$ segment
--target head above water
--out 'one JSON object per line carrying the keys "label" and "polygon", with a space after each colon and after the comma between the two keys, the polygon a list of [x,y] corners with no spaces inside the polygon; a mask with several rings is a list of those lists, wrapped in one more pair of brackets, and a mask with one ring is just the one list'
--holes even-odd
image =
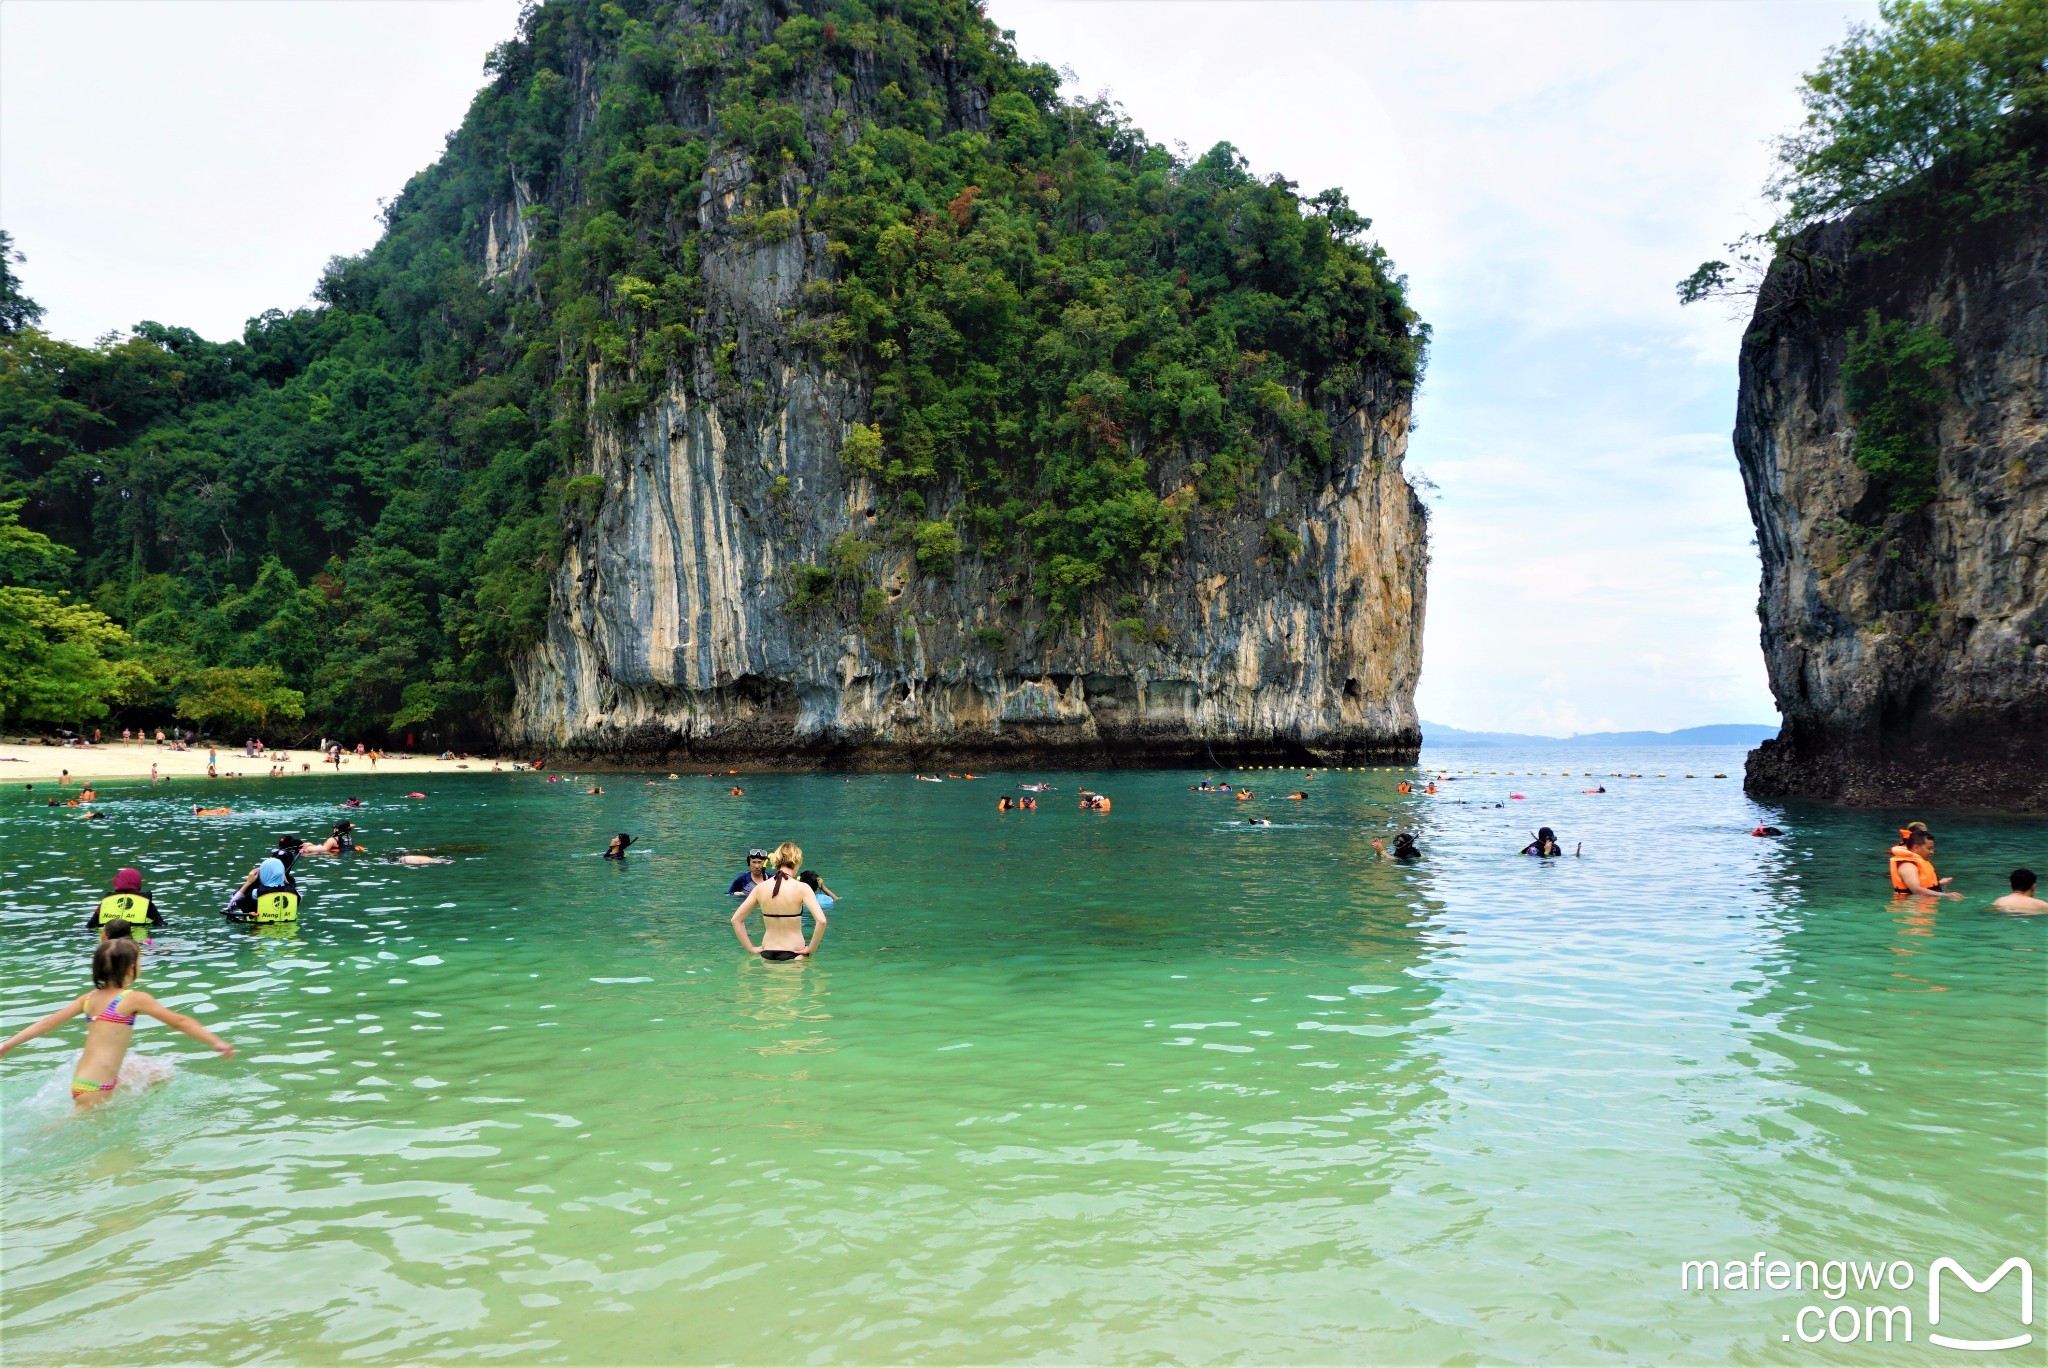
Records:
{"label": "head above water", "polygon": [[286,880],[286,871],[283,862],[273,857],[262,860],[258,867],[258,880],[261,885],[273,888],[282,887]]}
{"label": "head above water", "polygon": [[803,864],[803,853],[800,847],[792,842],[785,841],[777,847],[770,858],[774,866],[779,870],[787,870],[793,875]]}
{"label": "head above water", "polygon": [[346,835],[353,831],[353,824],[348,820],[344,819],[334,822],[332,830],[337,835]]}
{"label": "head above water", "polygon": [[2032,895],[2038,881],[2035,874],[2031,869],[2021,868],[2013,871],[2010,876],[2010,885],[2013,892],[2024,895]]}
{"label": "head above water", "polygon": [[125,987],[132,983],[139,971],[140,949],[131,938],[114,939],[110,936],[96,945],[92,963],[93,980],[96,988],[112,988]]}
{"label": "head above water", "polygon": [[106,941],[124,939],[132,939],[133,928],[129,922],[120,918],[112,918],[101,926],[101,940]]}
{"label": "head above water", "polygon": [[760,865],[764,867],[769,857],[769,852],[760,848],[753,848],[747,852],[747,862],[750,868]]}
{"label": "head above water", "polygon": [[1418,854],[1419,850],[1414,835],[1406,832],[1402,832],[1395,835],[1393,851],[1398,858]]}
{"label": "head above water", "polygon": [[1538,842],[1553,844],[1557,841],[1553,829],[1546,826],[1539,828],[1537,835]]}
{"label": "head above water", "polygon": [[132,868],[123,868],[117,872],[113,882],[113,892],[117,894],[136,894],[141,892],[143,880],[139,870]]}

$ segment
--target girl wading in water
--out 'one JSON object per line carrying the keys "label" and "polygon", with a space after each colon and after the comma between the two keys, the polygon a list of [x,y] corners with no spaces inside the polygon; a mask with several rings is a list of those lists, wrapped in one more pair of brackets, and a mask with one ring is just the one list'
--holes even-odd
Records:
{"label": "girl wading in water", "polygon": [[75,1067],[71,1090],[74,1102],[81,1106],[96,1104],[114,1092],[131,1039],[136,1016],[149,1015],[205,1043],[225,1057],[232,1057],[234,1048],[197,1021],[164,1007],[149,994],[131,986],[139,973],[140,952],[125,923],[116,920],[105,927],[105,937],[94,950],[92,967],[95,989],[0,1043],[0,1056],[24,1042],[51,1032],[76,1015],[87,1017],[87,1041]]}
{"label": "girl wading in water", "polygon": [[[770,856],[775,874],[754,885],[730,920],[736,936],[747,951],[771,962],[783,962],[814,954],[825,932],[828,921],[814,891],[798,877],[804,854],[794,843],[784,842]],[[750,940],[745,921],[756,908],[764,918],[763,942],[758,947]],[[802,931],[802,916],[808,911],[815,924],[807,944]]]}

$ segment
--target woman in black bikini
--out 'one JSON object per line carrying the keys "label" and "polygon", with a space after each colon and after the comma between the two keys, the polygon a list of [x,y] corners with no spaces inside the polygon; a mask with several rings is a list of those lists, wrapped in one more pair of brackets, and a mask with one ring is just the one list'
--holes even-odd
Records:
{"label": "woman in black bikini", "polygon": [[[730,920],[735,934],[747,951],[771,962],[784,962],[815,954],[828,922],[815,892],[798,877],[804,855],[796,844],[784,841],[770,857],[775,874],[754,885]],[[751,941],[745,924],[750,913],[758,908],[764,919],[762,942],[758,947]],[[807,944],[802,931],[802,916],[808,911],[815,923]]]}

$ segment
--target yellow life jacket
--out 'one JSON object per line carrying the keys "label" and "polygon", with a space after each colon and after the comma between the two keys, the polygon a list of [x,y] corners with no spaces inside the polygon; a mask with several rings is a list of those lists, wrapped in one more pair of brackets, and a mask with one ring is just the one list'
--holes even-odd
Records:
{"label": "yellow life jacket", "polygon": [[95,925],[104,926],[116,918],[138,926],[148,925],[149,900],[146,895],[138,893],[117,893],[104,898],[98,904],[95,919]]}
{"label": "yellow life jacket", "polygon": [[300,898],[298,894],[289,890],[257,890],[255,897],[255,909],[252,920],[258,924],[284,922],[295,922],[299,918]]}

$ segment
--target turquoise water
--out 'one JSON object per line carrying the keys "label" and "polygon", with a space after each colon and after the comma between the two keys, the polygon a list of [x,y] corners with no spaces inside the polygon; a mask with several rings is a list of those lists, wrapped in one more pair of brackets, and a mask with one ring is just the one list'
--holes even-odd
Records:
{"label": "turquoise water", "polygon": [[[1426,758],[1465,775],[1436,797],[1396,794],[1393,773],[1252,774],[1257,804],[1188,793],[1194,773],[1043,774],[925,785],[903,776],[747,776],[740,799],[722,781],[603,775],[604,797],[518,775],[111,787],[110,822],[88,824],[0,795],[0,1013],[9,1032],[89,987],[82,918],[117,866],[139,864],[173,922],[149,956],[143,984],[237,1043],[232,1062],[146,1022],[134,1054],[175,1062],[172,1080],[74,1117],[63,1084],[83,1033],[75,1024],[0,1061],[5,1353],[12,1362],[170,1360],[683,1362],[1924,1360],[1927,1263],[1948,1254],[1981,1276],[2015,1253],[2048,1274],[2048,923],[1983,910],[2017,862],[2048,871],[2048,824],[1931,813],[1941,867],[1970,898],[1926,910],[1893,904],[1881,859],[1900,814],[1756,806],[1739,793],[1739,751],[1632,751],[1566,757],[1609,787],[1557,772],[1561,757],[1445,751]],[[747,846],[796,839],[842,898],[816,962],[767,966],[738,952],[724,892]],[[324,831],[346,791],[371,847],[443,850],[455,863],[414,869],[371,858],[303,863],[307,919],[295,933],[262,936],[218,918],[230,884],[281,830]],[[1680,1291],[1683,1260],[1747,1260],[1908,1260],[1911,1292]],[[1914,1344],[1799,1342],[1796,1313],[1883,1302],[1912,1307]],[[2016,1294],[1945,1293],[1943,1332],[2003,1334]],[[1415,828],[1429,856],[1412,869],[1371,861],[1368,837]],[[994,800],[1024,776],[1057,784],[1038,812],[997,815]],[[1539,823],[1585,854],[1547,864],[1513,856]],[[596,858],[614,830],[642,837],[623,869]],[[1080,783],[1115,798],[1108,815],[1073,808]],[[194,794],[233,805],[232,818],[192,818]]]}

